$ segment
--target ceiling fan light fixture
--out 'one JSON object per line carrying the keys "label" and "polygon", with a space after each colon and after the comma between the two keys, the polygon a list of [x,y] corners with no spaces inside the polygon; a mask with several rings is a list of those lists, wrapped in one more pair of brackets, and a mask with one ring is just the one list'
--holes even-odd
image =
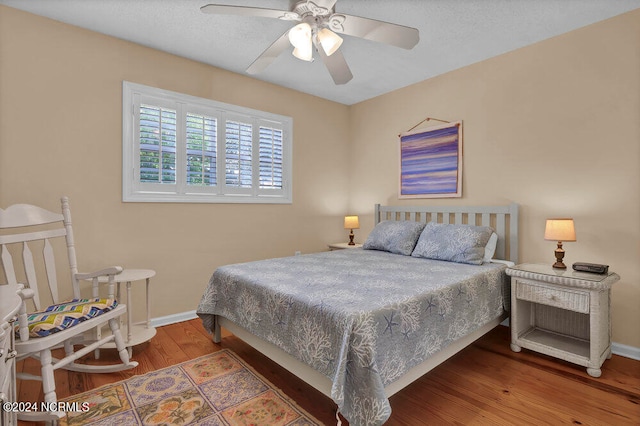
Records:
{"label": "ceiling fan light fixture", "polygon": [[327,28],[323,28],[318,32],[317,37],[319,42],[327,56],[330,56],[338,50],[342,43],[343,39],[335,33]]}
{"label": "ceiling fan light fixture", "polygon": [[304,22],[297,25],[290,30],[288,35],[290,43],[295,47],[292,53],[296,58],[307,61],[313,61],[312,42],[312,30],[309,24]]}
{"label": "ceiling fan light fixture", "polygon": [[296,58],[307,61],[313,61],[312,42],[312,31],[311,26],[307,23],[304,22],[297,25],[290,30],[288,35],[290,43],[295,47],[292,53]]}
{"label": "ceiling fan light fixture", "polygon": [[290,30],[288,35],[290,43],[296,48],[305,49],[307,45],[311,43],[311,33],[312,35],[311,26],[307,23],[304,22],[297,25]]}
{"label": "ceiling fan light fixture", "polygon": [[292,53],[295,57],[302,60],[311,62],[313,59],[312,49],[310,45],[309,44],[309,48],[303,47],[305,48],[294,48],[293,52]]}

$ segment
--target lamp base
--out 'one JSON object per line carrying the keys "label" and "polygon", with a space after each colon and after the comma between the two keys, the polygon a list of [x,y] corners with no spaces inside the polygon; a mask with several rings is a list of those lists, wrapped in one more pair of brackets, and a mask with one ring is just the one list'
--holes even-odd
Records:
{"label": "lamp base", "polygon": [[348,245],[355,245],[354,239],[354,235],[353,230],[352,228],[349,235],[350,241],[349,239]]}
{"label": "lamp base", "polygon": [[557,248],[554,253],[555,253],[556,261],[552,266],[553,268],[558,269],[567,269],[566,265],[562,262],[563,258],[564,258],[565,252],[562,247],[562,242],[559,241],[557,244]]}

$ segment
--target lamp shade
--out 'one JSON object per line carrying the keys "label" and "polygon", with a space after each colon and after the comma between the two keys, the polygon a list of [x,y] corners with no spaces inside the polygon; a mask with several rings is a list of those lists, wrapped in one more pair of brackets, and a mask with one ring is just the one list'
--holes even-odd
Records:
{"label": "lamp shade", "polygon": [[307,23],[304,22],[297,25],[290,30],[288,35],[290,42],[294,47],[294,49],[292,53],[296,58],[307,61],[312,61],[313,58],[312,53],[312,41],[311,37],[312,33],[311,26]]}
{"label": "lamp shade", "polygon": [[311,44],[309,44],[309,47],[298,48],[294,48],[293,52],[292,53],[296,58],[310,62],[313,59],[312,52]]}
{"label": "lamp shade", "polygon": [[289,39],[291,44],[296,48],[302,48],[311,41],[311,28],[309,24],[304,22],[297,25],[290,30],[288,34]]}
{"label": "lamp shade", "polygon": [[571,218],[559,218],[557,219],[547,219],[545,230],[545,240],[568,242],[576,241],[576,237],[573,219]]}
{"label": "lamp shade", "polygon": [[344,228],[347,229],[359,229],[359,220],[358,216],[345,216],[344,223]]}
{"label": "lamp shade", "polygon": [[327,56],[330,56],[338,50],[342,43],[343,39],[335,33],[327,28],[324,28],[317,32],[317,37],[323,49]]}

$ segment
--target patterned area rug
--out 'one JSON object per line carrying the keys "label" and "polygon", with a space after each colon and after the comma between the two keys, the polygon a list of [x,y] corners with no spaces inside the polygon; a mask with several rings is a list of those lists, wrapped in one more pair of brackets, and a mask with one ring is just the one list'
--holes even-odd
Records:
{"label": "patterned area rug", "polygon": [[245,363],[232,351],[225,349],[194,360],[109,385],[62,400],[71,403],[89,403],[89,411],[68,412],[68,416],[60,421],[60,425],[202,425],[254,425],[285,426],[320,425],[321,423],[303,410]]}

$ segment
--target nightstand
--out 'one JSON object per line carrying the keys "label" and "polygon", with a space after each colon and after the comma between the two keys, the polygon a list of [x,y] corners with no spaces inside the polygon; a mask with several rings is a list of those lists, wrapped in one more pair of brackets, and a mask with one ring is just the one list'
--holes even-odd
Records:
{"label": "nightstand", "polygon": [[354,248],[358,248],[362,247],[362,244],[348,245],[348,243],[332,243],[334,244],[329,244],[328,246],[331,251],[333,250],[337,250]]}
{"label": "nightstand", "polygon": [[611,357],[610,294],[612,284],[621,279],[616,273],[610,273],[601,275],[574,271],[570,269],[554,269],[550,265],[530,264],[521,264],[507,269],[506,273],[511,277],[511,349],[518,353],[522,347],[586,367],[588,375],[600,378],[603,361]]}

